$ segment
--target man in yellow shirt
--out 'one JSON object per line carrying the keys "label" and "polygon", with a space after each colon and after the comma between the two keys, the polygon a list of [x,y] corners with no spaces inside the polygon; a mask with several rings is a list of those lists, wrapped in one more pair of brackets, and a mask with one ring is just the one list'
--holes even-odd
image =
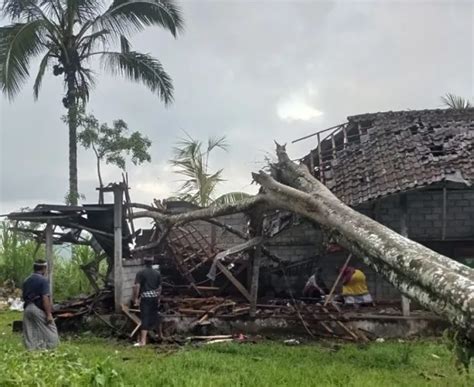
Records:
{"label": "man in yellow shirt", "polygon": [[350,266],[343,269],[342,280],[343,287],[342,288],[342,295],[344,299],[344,303],[347,305],[353,305],[356,309],[361,305],[374,305],[373,299],[368,290],[366,277],[364,273],[360,270]]}

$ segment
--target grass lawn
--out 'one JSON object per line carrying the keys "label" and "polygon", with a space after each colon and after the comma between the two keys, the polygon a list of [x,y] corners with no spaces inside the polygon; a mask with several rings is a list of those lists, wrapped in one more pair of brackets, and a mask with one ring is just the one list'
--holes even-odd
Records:
{"label": "grass lawn", "polygon": [[374,343],[364,346],[323,342],[291,347],[275,342],[266,342],[258,344],[214,344],[197,348],[189,346],[175,349],[155,347],[143,348],[134,348],[127,344],[108,339],[87,336],[63,338],[60,348],[55,352],[28,353],[23,350],[20,335],[11,333],[11,322],[22,317],[18,313],[0,312],[0,386],[142,386],[350,386],[473,386],[474,378],[464,375],[459,375],[453,365],[450,354],[442,344],[428,341],[404,343],[392,342]]}

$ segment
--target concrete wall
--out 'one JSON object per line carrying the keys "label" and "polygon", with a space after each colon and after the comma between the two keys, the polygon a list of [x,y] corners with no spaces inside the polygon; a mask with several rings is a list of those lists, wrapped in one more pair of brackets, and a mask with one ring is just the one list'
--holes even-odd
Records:
{"label": "concrete wall", "polygon": [[139,259],[134,259],[132,260],[123,260],[123,266],[122,289],[122,304],[127,304],[132,296],[132,291],[136,275],[140,270],[144,268],[143,260]]}

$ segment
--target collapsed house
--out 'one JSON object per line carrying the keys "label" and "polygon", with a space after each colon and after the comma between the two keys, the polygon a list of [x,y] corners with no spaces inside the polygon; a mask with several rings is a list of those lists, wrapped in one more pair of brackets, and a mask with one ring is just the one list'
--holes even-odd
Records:
{"label": "collapsed house", "polygon": [[[325,132],[320,132],[314,135],[317,139],[317,147],[302,159],[314,176],[324,184],[342,201],[358,211],[401,234],[435,251],[472,267],[474,259],[474,108],[462,110],[447,109],[439,110],[407,111],[366,114],[349,117],[347,122]],[[398,292],[366,267],[371,289],[377,298],[396,298]]]}
{"label": "collapsed house", "polygon": [[[308,277],[316,267],[322,267],[328,286],[337,280],[336,268],[346,262],[348,253],[332,242],[332,237],[316,224],[285,211],[269,211],[263,215],[262,230],[255,232],[251,213],[240,213],[204,220],[196,220],[171,227],[156,219],[154,229],[134,231],[134,208],[151,210],[155,213],[170,214],[185,213],[192,209],[187,203],[155,201],[152,207],[131,203],[127,183],[109,185],[105,190],[114,193],[114,205],[68,206],[39,206],[33,212],[9,214],[11,220],[48,223],[43,239],[49,244],[65,242],[84,243],[83,230],[94,236],[88,242],[108,259],[110,271],[106,282],[113,285],[115,309],[122,311],[129,301],[136,272],[141,269],[143,256],[152,255],[160,266],[164,278],[168,317],[191,317],[203,325],[213,316],[235,319],[245,316],[288,318],[302,323],[308,333],[316,333],[307,323],[314,322],[327,334],[336,335],[334,325],[338,326],[343,335],[353,339],[363,339],[364,334],[346,322],[361,318],[360,314],[343,312],[335,303],[309,306],[296,301]],[[317,134],[318,144],[302,161],[318,179],[348,205],[400,233],[446,255],[463,261],[474,258],[474,192],[471,187],[474,171],[473,162],[474,108],[462,111],[444,110],[379,113],[349,117],[347,123]],[[368,278],[369,287],[378,304],[390,301],[400,304],[400,292],[356,258],[351,258],[354,265],[362,267]],[[371,316],[383,320],[385,315],[370,310]],[[259,265],[255,265],[256,254],[260,254]],[[53,224],[62,231],[55,234]],[[403,312],[408,316],[409,310],[406,304]]]}

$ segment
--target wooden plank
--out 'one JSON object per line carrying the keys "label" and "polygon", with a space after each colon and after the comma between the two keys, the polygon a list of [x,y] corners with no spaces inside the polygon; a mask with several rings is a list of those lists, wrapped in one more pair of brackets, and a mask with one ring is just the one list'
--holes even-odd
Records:
{"label": "wooden plank", "polygon": [[331,130],[339,128],[343,125],[347,124],[345,123],[343,124],[341,126],[341,124],[330,127],[326,129],[322,130],[319,131],[303,137],[297,139],[292,141],[292,143],[295,143],[312,137]]}
{"label": "wooden plank", "polygon": [[249,302],[252,302],[252,298],[247,290],[233,275],[220,261],[217,261],[216,265],[220,270],[229,280],[240,292]]}
{"label": "wooden plank", "polygon": [[128,308],[129,307],[121,303],[120,307],[122,312],[131,320],[137,325],[135,327],[129,336],[131,338],[133,337],[140,328],[141,326],[141,321],[139,317],[129,312],[132,310]]}
{"label": "wooden plank", "polygon": [[324,303],[324,306],[327,306],[331,301],[332,303],[332,298],[336,288],[338,285],[340,281],[344,270],[347,266],[352,256],[352,254],[349,254],[345,262],[336,279],[331,289],[329,294],[326,299]]}
{"label": "wooden plank", "polygon": [[358,335],[355,333],[343,323],[337,319],[338,318],[329,312],[329,311],[326,307],[322,307],[323,311],[329,314],[329,317],[335,321],[337,325],[341,328],[352,337],[356,340],[358,340],[360,339]]}

